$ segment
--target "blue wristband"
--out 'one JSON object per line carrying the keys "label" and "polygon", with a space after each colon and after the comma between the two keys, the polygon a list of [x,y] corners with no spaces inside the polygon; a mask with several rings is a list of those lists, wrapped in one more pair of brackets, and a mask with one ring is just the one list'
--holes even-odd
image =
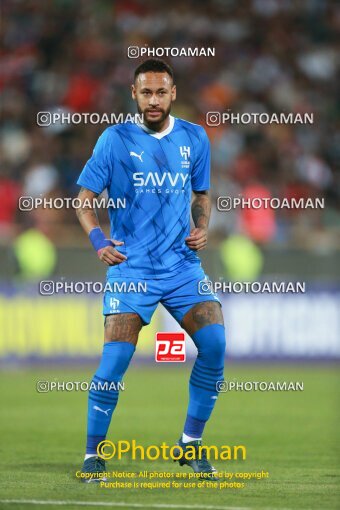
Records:
{"label": "blue wristband", "polygon": [[103,232],[100,227],[95,227],[89,234],[89,238],[94,248],[97,252],[102,249],[108,246],[114,246],[112,242],[108,239],[107,240]]}

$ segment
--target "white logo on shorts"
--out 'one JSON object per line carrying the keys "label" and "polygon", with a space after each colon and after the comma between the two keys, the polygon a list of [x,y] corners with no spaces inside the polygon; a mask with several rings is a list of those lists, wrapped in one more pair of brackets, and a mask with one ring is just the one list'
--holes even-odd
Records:
{"label": "white logo on shorts", "polygon": [[118,306],[119,308],[120,301],[118,299],[114,298],[110,298],[110,312],[113,313],[119,313]]}

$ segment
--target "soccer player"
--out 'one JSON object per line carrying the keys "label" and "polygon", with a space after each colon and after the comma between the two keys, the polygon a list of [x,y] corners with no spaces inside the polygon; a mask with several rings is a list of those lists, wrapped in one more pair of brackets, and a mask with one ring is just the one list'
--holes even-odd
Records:
{"label": "soccer player", "polygon": [[[225,347],[225,332],[220,302],[215,294],[200,295],[198,283],[206,278],[197,253],[206,247],[211,204],[208,194],[210,182],[210,147],[207,135],[202,127],[170,115],[171,107],[177,96],[172,68],[160,59],[148,59],[135,70],[132,97],[137,103],[138,112],[143,115],[143,124],[128,122],[107,128],[99,138],[92,155],[86,164],[78,180],[81,189],[79,195],[83,205],[76,213],[101,261],[108,266],[107,282],[146,283],[147,292],[142,293],[106,292],[104,296],[105,336],[101,361],[93,379],[95,389],[90,390],[88,400],[87,444],[83,472],[98,476],[105,471],[105,463],[97,454],[97,445],[105,439],[118,398],[118,391],[113,389],[103,391],[103,383],[121,382],[135,350],[141,328],[149,323],[159,301],[191,337],[199,351],[189,380],[189,400],[186,420],[178,444],[183,450],[183,455],[179,460],[180,465],[188,464],[196,473],[216,479],[215,470],[204,455],[193,460],[185,460],[184,455],[189,444],[198,451],[204,428],[213,410],[217,398],[216,383],[223,378]],[[126,208],[109,208],[111,227],[110,239],[106,238],[100,227],[94,208],[86,205],[105,190],[112,199],[126,198]],[[194,228],[190,231],[190,205]]]}

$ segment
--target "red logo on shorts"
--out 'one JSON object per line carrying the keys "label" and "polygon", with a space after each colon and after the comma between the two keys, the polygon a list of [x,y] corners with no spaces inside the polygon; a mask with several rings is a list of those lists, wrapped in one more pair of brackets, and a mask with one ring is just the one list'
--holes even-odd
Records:
{"label": "red logo on shorts", "polygon": [[185,349],[185,337],[184,333],[160,332],[156,334],[156,347],[155,358],[156,362],[185,362],[186,358]]}

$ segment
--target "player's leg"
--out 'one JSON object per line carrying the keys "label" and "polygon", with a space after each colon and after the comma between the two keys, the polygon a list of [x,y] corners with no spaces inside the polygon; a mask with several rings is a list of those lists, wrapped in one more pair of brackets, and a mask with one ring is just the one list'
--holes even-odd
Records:
{"label": "player's leg", "polygon": [[[109,315],[105,316],[105,335],[102,356],[99,366],[92,380],[88,398],[87,443],[83,473],[99,474],[104,471],[105,463],[98,457],[97,450],[98,444],[105,439],[111,421],[112,415],[117,405],[119,393],[118,383],[121,382],[134,353],[140,331],[142,327],[142,321],[139,315],[135,313],[120,313],[122,314]],[[83,481],[99,481],[95,477]]]}
{"label": "player's leg", "polygon": [[97,454],[97,447],[99,443],[105,439],[110,422],[112,414],[117,404],[119,393],[117,385],[122,379],[129,365],[131,359],[134,353],[142,323],[140,318],[137,314],[131,313],[124,313],[115,315],[109,315],[105,317],[105,337],[101,360],[93,379],[89,393],[88,408],[88,425],[86,455],[88,456]]}
{"label": "player's leg", "polygon": [[[97,454],[97,445],[105,439],[110,423],[112,415],[118,400],[118,392],[117,383],[121,381],[127,369],[136,347],[139,333],[143,325],[149,324],[156,308],[160,297],[157,282],[147,280],[147,286],[138,292],[123,291],[124,287],[129,288],[133,282],[138,290],[139,279],[109,277],[106,283],[107,289],[104,294],[103,305],[103,312],[105,316],[105,331],[103,352],[100,364],[93,379],[94,388],[90,388],[88,403],[88,430],[86,454],[83,471],[90,474],[102,475],[105,470],[105,462]],[[107,385],[110,389],[106,390]]]}
{"label": "player's leg", "polygon": [[218,394],[216,387],[217,382],[223,378],[225,347],[225,334],[223,318],[220,303],[213,301],[205,301],[194,305],[184,316],[181,325],[192,338],[198,350],[198,354],[190,376],[189,385],[189,403],[182,436],[178,443],[184,453],[188,447],[195,447],[198,456],[192,460],[186,460],[184,455],[179,461],[180,465],[188,464],[196,473],[200,473],[201,477],[217,481],[216,470],[210,463],[205,453],[199,450],[205,425],[209,419],[216,402]]}
{"label": "player's leg", "polygon": [[181,324],[183,328],[192,338],[198,350],[198,355],[192,370],[189,383],[189,401],[188,410],[183,432],[182,441],[187,442],[201,439],[206,422],[208,421],[215,405],[218,395],[216,387],[218,381],[223,379],[224,361],[226,344],[224,323],[220,303],[213,301],[206,301],[194,305],[184,316]]}
{"label": "player's leg", "polygon": [[[218,393],[216,389],[216,383],[223,378],[223,374],[225,350],[225,332],[221,306],[217,297],[214,293],[201,295],[199,291],[201,282],[207,278],[201,267],[193,266],[188,268],[180,274],[164,283],[165,293],[161,301],[170,313],[192,338],[198,350],[198,355],[191,373],[189,384],[189,404],[183,434],[178,443],[184,450],[190,446],[194,446],[198,451],[205,425],[210,417],[217,399]],[[180,465],[187,464],[196,472],[201,473],[202,478],[207,475],[214,479],[214,469],[205,458],[199,460],[187,461],[183,455],[179,460]]]}

